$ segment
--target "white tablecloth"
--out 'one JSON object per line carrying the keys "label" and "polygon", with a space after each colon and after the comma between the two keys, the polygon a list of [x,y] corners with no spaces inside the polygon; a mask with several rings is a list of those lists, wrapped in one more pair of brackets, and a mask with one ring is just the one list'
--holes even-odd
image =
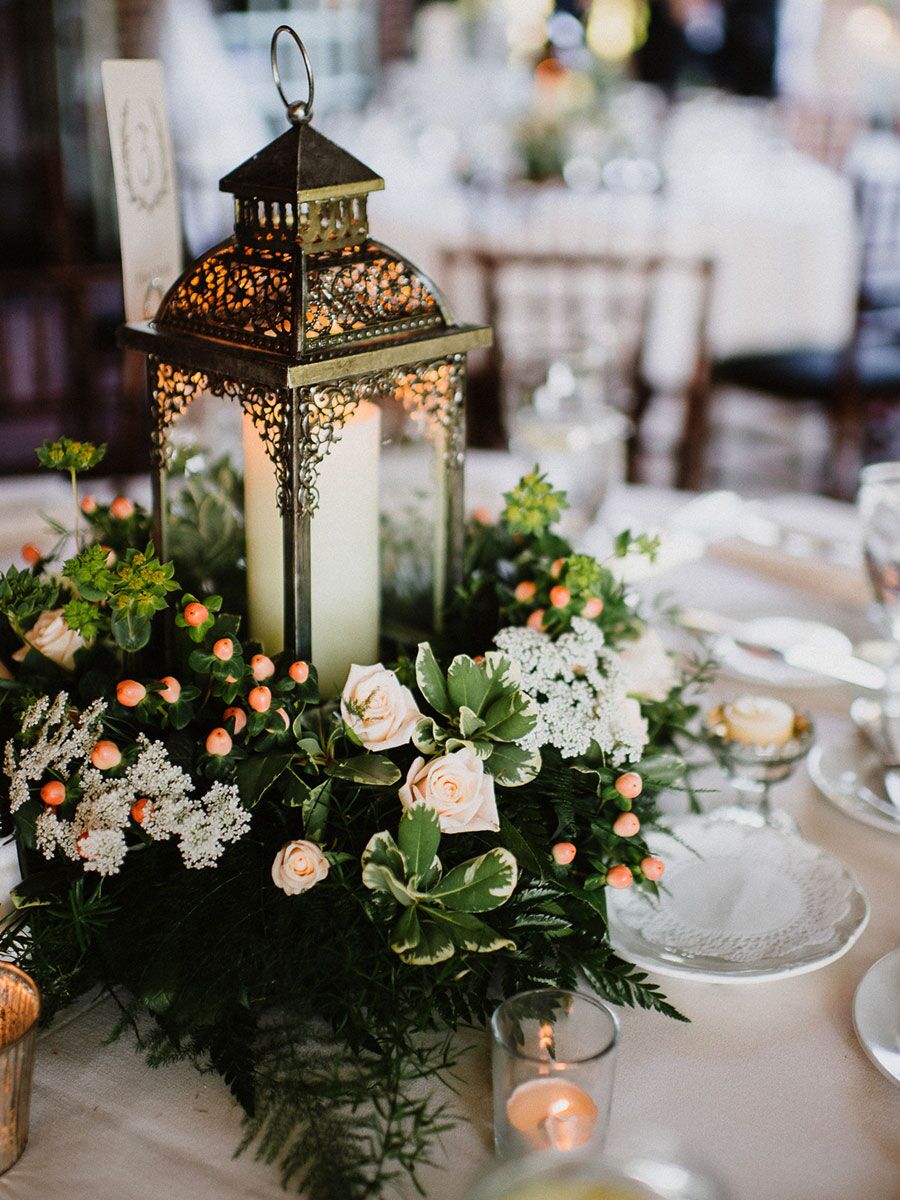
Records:
{"label": "white tablecloth", "polygon": [[[874,1069],[857,1042],[850,1020],[855,985],[872,962],[899,944],[900,840],[854,822],[819,797],[802,771],[776,792],[776,801],[795,814],[806,837],[840,857],[856,875],[871,902],[871,923],[846,957],[819,972],[779,982],[733,987],[661,979],[668,996],[693,1022],[684,1026],[657,1015],[626,1009],[612,1110],[611,1141],[636,1127],[661,1126],[673,1130],[715,1164],[737,1200],[894,1200],[900,1199],[900,1091]],[[63,1019],[39,1041],[30,1143],[22,1160],[0,1182],[1,1200],[228,1200],[273,1200],[283,1194],[273,1170],[248,1158],[230,1158],[240,1136],[240,1116],[223,1083],[183,1065],[149,1070],[129,1039],[103,1045],[117,1014],[105,1003]],[[738,615],[779,612],[831,620],[855,638],[868,632],[862,611],[819,603],[813,596],[707,559],[664,576],[652,585]],[[490,1164],[489,1062],[483,1038],[463,1065],[466,1081],[455,1102],[468,1119],[444,1139],[445,1170],[428,1170],[423,1177],[430,1200],[462,1200],[469,1182]],[[823,738],[846,722],[847,691],[837,687],[799,693],[792,699],[813,711]],[[615,506],[623,517],[671,508],[672,498],[625,491]]]}

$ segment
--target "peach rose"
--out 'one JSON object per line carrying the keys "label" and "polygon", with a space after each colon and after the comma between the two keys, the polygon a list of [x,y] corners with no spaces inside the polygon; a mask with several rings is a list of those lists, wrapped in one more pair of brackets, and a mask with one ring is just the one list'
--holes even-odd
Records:
{"label": "peach rose", "polygon": [[352,665],[341,698],[341,716],[347,726],[368,750],[381,751],[407,744],[411,741],[416,723],[421,716],[410,689],[402,685],[394,672],[385,668],[380,663],[370,666]]}
{"label": "peach rose", "polygon": [[289,895],[296,895],[310,889],[328,876],[329,863],[319,847],[313,842],[302,840],[296,840],[288,843],[280,850],[272,865],[272,877],[275,884]]}
{"label": "peach rose", "polygon": [[620,658],[629,694],[653,701],[664,701],[679,681],[673,661],[656,630],[649,627],[637,640],[626,643],[620,651]]}
{"label": "peach rose", "polygon": [[15,661],[24,661],[30,646],[65,670],[74,670],[74,654],[85,645],[85,641],[77,631],[71,629],[64,620],[63,608],[48,610],[40,615],[32,629],[25,636],[25,644],[12,655]]}
{"label": "peach rose", "polygon": [[470,748],[464,747],[456,751],[428,761],[421,757],[417,758],[410,767],[405,785],[399,789],[400,800],[405,811],[418,801],[423,801],[437,813],[442,832],[449,834],[488,830],[496,832],[500,829],[492,775],[486,772],[482,761]]}

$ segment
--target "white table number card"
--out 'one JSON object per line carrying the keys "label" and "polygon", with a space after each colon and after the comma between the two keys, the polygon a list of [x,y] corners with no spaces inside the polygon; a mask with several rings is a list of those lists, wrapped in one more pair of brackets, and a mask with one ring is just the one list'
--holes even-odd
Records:
{"label": "white table number card", "polygon": [[157,60],[106,60],[101,67],[113,162],[119,223],[126,321],[138,321],[154,317],[164,294],[182,272],[182,250],[176,181],[161,65]]}

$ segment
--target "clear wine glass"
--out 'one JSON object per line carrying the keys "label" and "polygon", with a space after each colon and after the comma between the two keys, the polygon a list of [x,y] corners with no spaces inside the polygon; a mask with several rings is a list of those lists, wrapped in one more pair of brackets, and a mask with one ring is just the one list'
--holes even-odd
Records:
{"label": "clear wine glass", "polygon": [[882,624],[894,642],[895,652],[895,667],[900,654],[900,462],[885,462],[863,468],[860,475],[860,486],[857,502],[862,528],[865,560]]}

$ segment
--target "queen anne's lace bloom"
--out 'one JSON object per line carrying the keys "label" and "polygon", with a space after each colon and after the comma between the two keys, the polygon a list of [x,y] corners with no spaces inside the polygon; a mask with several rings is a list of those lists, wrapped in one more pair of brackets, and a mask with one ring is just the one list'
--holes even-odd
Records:
{"label": "queen anne's lace bloom", "polygon": [[554,641],[545,633],[525,627],[510,627],[500,631],[494,639],[495,644],[522,668],[521,688],[538,704],[539,718],[535,729],[522,743],[530,747],[555,746],[564,758],[573,758],[586,753],[594,742],[614,765],[639,760],[648,738],[647,720],[637,718],[627,698],[627,685],[616,650],[606,646],[602,631],[591,621],[575,617],[571,630]]}
{"label": "queen anne's lace bloom", "polygon": [[216,865],[227,844],[237,841],[250,829],[250,814],[241,803],[238,787],[216,781],[201,799],[191,796],[194,786],[190,776],[170,760],[165,745],[138,734],[139,753],[134,761],[121,776],[112,776],[93,767],[89,752],[100,735],[106,706],[102,701],[96,702],[77,718],[70,718],[68,696],[61,692],[52,703],[43,697],[24,716],[22,730],[40,728],[34,744],[18,751],[11,741],[5,749],[5,769],[10,778],[10,793],[13,812],[31,797],[30,784],[39,782],[49,770],[68,777],[70,785],[81,794],[70,819],[49,807],[37,816],[35,824],[36,845],[48,860],[58,852],[103,876],[118,873],[127,853],[132,808],[139,799],[148,801],[142,830],[154,840],[176,839],[184,864],[191,869]]}

